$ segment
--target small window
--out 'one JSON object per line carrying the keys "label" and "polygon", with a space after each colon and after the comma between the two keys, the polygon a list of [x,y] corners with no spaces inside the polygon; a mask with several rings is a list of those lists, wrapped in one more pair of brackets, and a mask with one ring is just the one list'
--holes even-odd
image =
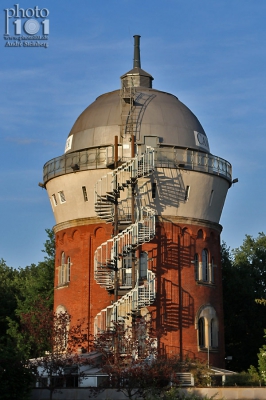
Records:
{"label": "small window", "polygon": [[214,192],[214,190],[211,190],[211,192],[209,202],[209,206],[213,205],[212,204]]}
{"label": "small window", "polygon": [[54,194],[52,194],[52,197],[54,205],[57,206],[57,202],[56,195]]}
{"label": "small window", "polygon": [[58,192],[60,198],[60,202],[62,203],[66,202],[65,196],[63,191],[59,191],[61,192]]}
{"label": "small window", "polygon": [[203,237],[203,231],[201,228],[199,231],[198,229],[197,237],[198,239],[202,239]]}
{"label": "small window", "polygon": [[86,202],[88,201],[87,190],[86,191],[86,186],[82,186],[82,190],[85,203]]}
{"label": "small window", "polygon": [[185,196],[184,200],[187,201],[189,200],[190,186],[186,186]]}

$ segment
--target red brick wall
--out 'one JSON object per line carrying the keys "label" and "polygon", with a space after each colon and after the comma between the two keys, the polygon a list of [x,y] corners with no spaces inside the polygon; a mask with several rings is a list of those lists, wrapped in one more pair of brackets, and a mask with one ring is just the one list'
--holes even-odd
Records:
{"label": "red brick wall", "polygon": [[[196,314],[203,305],[210,305],[215,309],[219,322],[219,348],[217,352],[210,352],[210,364],[222,367],[224,366],[224,354],[222,292],[222,282],[220,252],[220,239],[218,231],[205,226],[178,224],[170,222],[158,223],[156,237],[153,241],[142,246],[142,251],[148,251],[149,257],[152,261],[152,269],[156,273],[157,287],[157,297],[154,305],[150,309],[156,329],[166,332],[159,341],[159,346],[162,352],[170,355],[180,353],[180,337],[181,339],[183,356],[187,355],[207,360],[207,352],[199,351],[197,343],[197,331],[195,327]],[[56,234],[56,260],[54,309],[59,305],[65,306],[72,318],[73,324],[78,319],[85,319],[91,323],[89,333],[93,334],[93,324],[95,315],[102,309],[111,304],[113,297],[96,283],[94,279],[94,250],[103,242],[111,237],[112,225],[103,223],[80,226],[64,229]],[[214,256],[214,285],[205,285],[196,283],[193,262],[195,253],[199,254],[199,261],[201,261],[201,253],[204,248],[208,249],[210,259]],[[71,256],[71,278],[69,284],[58,289],[58,267],[61,263],[61,254],[64,250],[66,258]],[[201,228],[203,232],[203,238],[198,238],[198,232]],[[182,307],[178,306],[182,297]],[[182,289],[180,293],[180,282]]]}
{"label": "red brick wall", "polygon": [[[215,309],[219,324],[219,335],[218,340],[219,346],[217,351],[210,351],[209,355],[210,365],[224,367],[224,337],[222,295],[222,281],[220,247],[220,235],[218,231],[198,225],[175,224],[170,222],[158,223],[156,238],[150,243],[142,246],[142,251],[149,251],[149,258],[153,258],[153,270],[156,274],[157,282],[156,304],[150,308],[156,329],[165,333],[161,338],[159,346],[163,353],[172,354],[180,354],[180,341],[181,339],[183,356],[195,357],[207,361],[208,356],[207,351],[198,351],[197,329],[195,329],[196,316],[200,308],[205,305],[210,305]],[[201,284],[196,282],[193,262],[195,253],[197,253],[201,262],[201,253],[204,248],[208,249],[209,260],[214,257],[214,285]],[[197,238],[200,228],[203,232],[203,238]],[[181,297],[182,307],[179,306]],[[180,282],[182,290],[179,290]]]}
{"label": "red brick wall", "polygon": [[[93,323],[95,315],[102,309],[111,303],[113,297],[109,295],[107,291],[99,286],[94,279],[94,254],[95,250],[101,243],[110,238],[112,226],[104,224],[94,224],[65,229],[56,234],[56,250],[55,273],[54,310],[60,305],[64,306],[72,319],[72,324],[75,324],[77,320],[81,320],[85,319],[86,323],[89,321],[89,335],[94,333]],[[62,287],[58,286],[58,266],[61,265],[61,255],[64,250],[66,259],[71,256],[71,267],[70,282]]]}

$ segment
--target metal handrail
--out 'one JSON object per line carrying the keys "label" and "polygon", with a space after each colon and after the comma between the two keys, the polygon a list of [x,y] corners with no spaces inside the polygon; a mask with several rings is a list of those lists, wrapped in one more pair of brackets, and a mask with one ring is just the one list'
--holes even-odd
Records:
{"label": "metal handrail", "polygon": [[103,332],[108,329],[114,328],[114,323],[125,319],[140,308],[149,306],[154,302],[156,295],[155,278],[155,274],[151,270],[147,270],[147,284],[140,285],[137,283],[135,287],[131,289],[128,293],[123,296],[117,301],[111,305],[100,311],[96,316],[94,320],[94,333],[97,334]]}
{"label": "metal handrail", "polygon": [[[155,149],[155,167],[160,168],[180,168],[218,175],[230,181],[231,183],[232,175],[232,167],[230,163],[224,159],[211,154],[193,150],[178,148],[170,148],[165,146]],[[107,146],[105,147],[93,148],[65,154],[49,161],[44,165],[43,172],[43,181],[45,185],[50,179],[58,176],[79,171],[83,171],[91,169],[105,169],[114,162],[113,150],[113,146]],[[121,158],[120,162],[125,162],[128,160]]]}
{"label": "metal handrail", "polygon": [[[99,285],[107,289],[107,290],[113,288],[114,284],[114,276],[113,272],[115,264],[115,260],[118,260],[123,252],[129,254],[132,249],[132,246],[138,246],[153,239],[155,235],[155,218],[154,211],[148,208],[143,208],[142,210],[143,220],[131,225],[113,238],[108,240],[100,245],[95,251],[94,264],[94,278]],[[146,214],[144,218],[144,214]]]}

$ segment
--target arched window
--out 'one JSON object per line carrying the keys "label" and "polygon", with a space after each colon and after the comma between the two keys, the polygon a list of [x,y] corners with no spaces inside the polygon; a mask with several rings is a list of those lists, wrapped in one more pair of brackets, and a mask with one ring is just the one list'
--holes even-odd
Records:
{"label": "arched window", "polygon": [[61,257],[61,265],[59,266],[58,273],[58,286],[63,285],[69,282],[70,281],[70,277],[71,261],[70,257],[67,258],[67,264],[65,254],[66,253],[62,252]]}
{"label": "arched window", "polygon": [[199,231],[198,229],[197,237],[198,239],[202,239],[203,237],[203,231],[201,228]]}
{"label": "arched window", "polygon": [[199,349],[206,348],[211,351],[217,349],[218,345],[218,321],[215,310],[211,305],[207,305],[200,308],[196,317],[196,329],[198,329],[198,343]]}
{"label": "arched window", "polygon": [[55,348],[60,352],[64,351],[66,349],[68,341],[68,337],[70,321],[69,315],[66,309],[63,305],[59,305],[56,309],[56,313],[55,326],[56,332],[54,344]]}
{"label": "arched window", "polygon": [[208,282],[209,278],[208,267],[208,253],[207,249],[203,249],[202,252],[202,279],[204,282]]}
{"label": "arched window", "polygon": [[204,317],[201,317],[198,322],[198,343],[200,348],[204,348],[205,346],[205,324]]}

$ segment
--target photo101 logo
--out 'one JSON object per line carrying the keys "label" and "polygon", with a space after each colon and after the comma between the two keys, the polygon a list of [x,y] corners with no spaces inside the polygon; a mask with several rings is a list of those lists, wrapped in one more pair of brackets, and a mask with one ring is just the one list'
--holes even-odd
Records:
{"label": "photo101 logo", "polygon": [[5,19],[5,27],[4,38],[6,41],[5,47],[48,47],[48,43],[42,41],[47,41],[50,33],[49,18],[48,20],[49,12],[48,8],[39,8],[37,5],[32,8],[21,8],[18,3],[13,6],[15,7],[4,9]]}

